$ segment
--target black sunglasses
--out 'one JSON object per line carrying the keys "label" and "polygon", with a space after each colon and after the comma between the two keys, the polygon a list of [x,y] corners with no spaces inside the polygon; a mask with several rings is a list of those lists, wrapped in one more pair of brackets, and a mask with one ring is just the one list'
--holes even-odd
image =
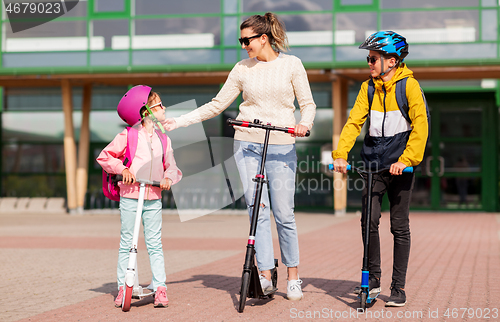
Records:
{"label": "black sunglasses", "polygon": [[257,38],[263,35],[264,34],[257,34],[259,35],[250,36],[252,37],[239,38],[239,41],[241,45],[249,46],[251,38],[252,39]]}
{"label": "black sunglasses", "polygon": [[367,63],[375,64],[375,63],[379,58],[375,56],[368,56],[366,57]]}

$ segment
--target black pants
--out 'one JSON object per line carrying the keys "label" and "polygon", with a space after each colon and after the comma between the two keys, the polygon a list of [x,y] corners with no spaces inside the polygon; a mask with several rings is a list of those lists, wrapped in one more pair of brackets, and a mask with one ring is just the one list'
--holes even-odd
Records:
{"label": "black pants", "polygon": [[[369,268],[370,274],[380,278],[381,274],[381,262],[380,249],[379,226],[381,211],[382,196],[387,193],[390,204],[390,223],[394,241],[392,287],[405,288],[406,275],[410,250],[409,206],[414,182],[414,173],[405,173],[401,175],[393,176],[387,171],[380,174],[373,175],[372,205],[371,214],[369,250]],[[363,210],[361,222],[363,239],[364,241],[365,228],[364,221],[367,198],[367,190],[365,186],[362,198]]]}

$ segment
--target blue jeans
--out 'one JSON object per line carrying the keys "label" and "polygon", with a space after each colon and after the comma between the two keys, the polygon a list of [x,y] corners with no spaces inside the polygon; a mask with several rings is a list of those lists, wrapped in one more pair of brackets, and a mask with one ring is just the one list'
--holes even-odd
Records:
{"label": "blue jeans", "polygon": [[[287,145],[268,145],[267,157],[265,165],[265,178],[269,183],[263,185],[262,195],[257,225],[255,245],[257,265],[261,271],[274,268],[274,256],[270,217],[270,205],[272,207],[277,229],[281,253],[281,258],[284,265],[288,267],[295,267],[299,265],[299,249],[297,232],[294,214],[295,179],[297,163],[295,144]],[[246,203],[251,219],[253,210],[252,206],[254,202],[256,185],[252,180],[260,172],[261,156],[264,144],[235,140],[234,146],[235,158],[244,189]]]}
{"label": "blue jeans", "polygon": [[[144,200],[142,218],[142,222],[144,229],[145,242],[147,247],[153,279],[153,286],[155,290],[160,286],[165,286],[166,277],[163,252],[161,239],[162,219],[162,208],[161,199],[155,200]],[[118,288],[124,285],[125,281],[125,276],[128,263],[129,254],[132,244],[138,199],[122,198],[121,196],[120,201],[121,225],[121,234],[117,270],[117,278]]]}

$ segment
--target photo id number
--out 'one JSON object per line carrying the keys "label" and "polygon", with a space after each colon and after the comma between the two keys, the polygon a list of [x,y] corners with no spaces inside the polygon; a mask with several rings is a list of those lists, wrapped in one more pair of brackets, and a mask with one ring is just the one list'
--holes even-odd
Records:
{"label": "photo id number", "polygon": [[5,9],[7,13],[12,14],[56,14],[62,13],[63,11],[62,7],[60,2],[22,2],[12,3],[12,2],[7,4]]}

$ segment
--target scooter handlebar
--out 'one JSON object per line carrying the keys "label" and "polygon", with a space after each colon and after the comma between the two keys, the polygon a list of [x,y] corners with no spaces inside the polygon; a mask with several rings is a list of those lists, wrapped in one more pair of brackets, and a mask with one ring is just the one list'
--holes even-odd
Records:
{"label": "scooter handlebar", "polygon": [[[245,121],[241,121],[232,119],[227,119],[227,124],[231,126],[235,126],[250,127],[266,129],[272,130],[279,131],[291,134],[295,134],[295,129],[293,128],[287,128],[283,127],[273,126],[269,124],[263,124],[258,120],[254,120],[254,122]],[[308,130],[305,135],[306,137],[310,136],[310,131]]]}
{"label": "scooter handlebar", "polygon": [[[136,179],[136,182],[141,183],[148,184],[156,187],[160,187],[160,182],[156,181],[151,181],[143,179]],[[116,183],[123,180],[123,176],[121,175],[116,175],[113,180],[114,183]]]}
{"label": "scooter handlebar", "polygon": [[[364,172],[368,172],[368,171],[361,169],[355,167],[348,164],[346,167],[347,171],[356,170],[360,170]],[[413,173],[414,169],[413,167],[407,167],[402,171],[405,173]],[[334,170],[334,166],[333,164],[329,164],[329,170]],[[381,172],[387,170],[389,170],[389,168],[385,168],[387,169],[381,169],[377,171],[373,171],[376,172]]]}

